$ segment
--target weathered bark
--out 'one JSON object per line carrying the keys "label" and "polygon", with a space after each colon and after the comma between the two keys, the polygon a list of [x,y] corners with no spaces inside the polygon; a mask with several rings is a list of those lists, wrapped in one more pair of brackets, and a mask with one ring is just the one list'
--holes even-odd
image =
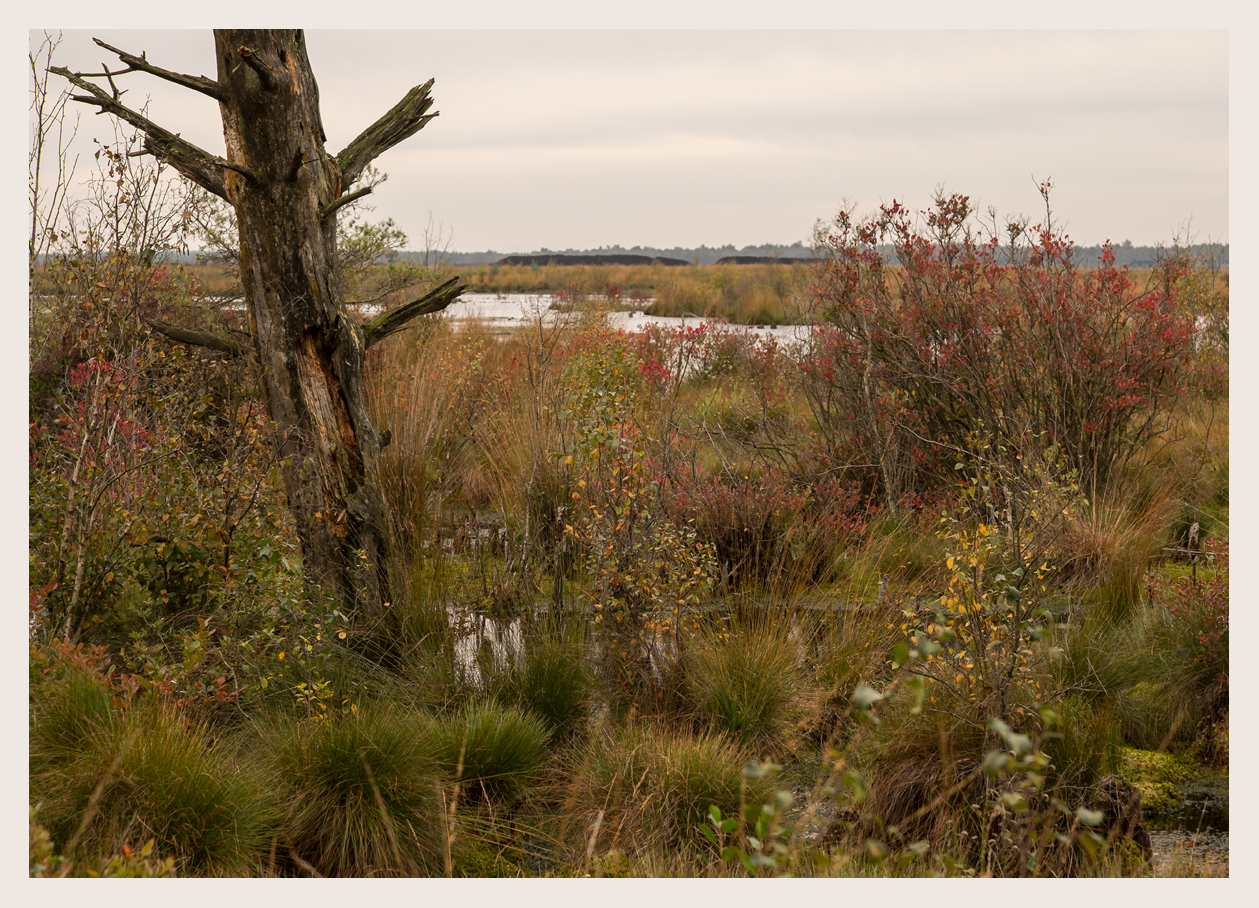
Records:
{"label": "weathered bark", "polygon": [[[300,30],[215,30],[218,81],[172,73],[107,45],[132,71],[145,71],[219,99],[226,143],[226,160],[209,154],[121,105],[110,71],[88,75],[59,72],[88,94],[76,97],[135,125],[146,133],[146,148],[234,206],[240,242],[240,268],[254,349],[261,365],[268,408],[280,431],[280,452],[289,507],[297,526],[306,573],[348,607],[368,617],[380,616],[390,599],[387,564],[390,535],[378,476],[382,437],[368,418],[363,377],[367,345],[403,328],[409,319],[447,306],[462,288],[448,283],[415,302],[368,324],[366,333],[350,318],[339,286],[336,210],[351,197],[350,186],[376,156],[421,129],[435,114],[429,115],[431,81],[410,91],[403,100],[334,158],[326,150],[316,85]],[[207,336],[157,324],[166,335],[205,346]],[[85,80],[93,76],[110,79],[111,93]],[[234,348],[235,342],[212,338],[210,345]]]}

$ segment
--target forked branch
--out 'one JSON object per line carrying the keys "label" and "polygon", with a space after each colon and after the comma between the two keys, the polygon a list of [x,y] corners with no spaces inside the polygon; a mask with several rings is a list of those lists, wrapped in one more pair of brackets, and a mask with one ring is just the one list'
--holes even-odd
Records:
{"label": "forked branch", "polygon": [[146,134],[145,149],[168,163],[179,172],[211,193],[228,200],[223,170],[231,170],[239,173],[252,183],[257,184],[257,176],[249,169],[211,154],[154,123],[146,117],[120,103],[115,97],[89,81],[82,75],[74,73],[63,67],[52,67],[50,71],[65,78],[88,95],[71,95],[74,100],[99,107],[101,112],[106,112],[132,125]]}
{"label": "forked branch", "polygon": [[221,85],[215,80],[202,76],[192,76],[167,70],[149,63],[143,52],[139,57],[112,46],[97,38],[92,39],[98,45],[114,54],[130,68],[116,72],[106,72],[99,74],[82,74],[86,76],[115,76],[137,71],[151,74],[165,80],[202,93],[221,102],[226,101],[226,95]]}
{"label": "forked branch", "polygon": [[377,316],[363,326],[365,346],[369,348],[385,338],[407,327],[414,318],[442,311],[457,299],[466,287],[460,283],[458,276],[450,279],[416,300]]}
{"label": "forked branch", "polygon": [[431,80],[410,90],[404,98],[387,113],[369,127],[336,156],[336,162],[342,173],[342,189],[350,187],[371,161],[395,145],[415,134],[430,120],[439,114],[425,115],[434,102],[428,95],[435,81]]}

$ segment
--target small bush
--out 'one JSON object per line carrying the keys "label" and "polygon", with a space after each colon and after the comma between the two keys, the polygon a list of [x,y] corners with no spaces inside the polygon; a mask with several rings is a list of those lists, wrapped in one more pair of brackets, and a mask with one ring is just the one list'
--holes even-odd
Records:
{"label": "small bush", "polygon": [[329,876],[429,875],[444,867],[444,821],[434,757],[418,715],[368,707],[357,715],[342,715],[320,723],[280,723],[266,730],[266,738],[280,771],[289,814],[287,825],[294,855],[320,873]]}
{"label": "small bush", "polygon": [[512,707],[505,708],[492,703],[471,706],[464,712],[437,723],[429,730],[429,738],[433,742],[440,767],[448,778],[459,777],[462,792],[474,798],[482,795],[497,800],[512,800],[526,788],[543,765],[549,733],[543,720]]}

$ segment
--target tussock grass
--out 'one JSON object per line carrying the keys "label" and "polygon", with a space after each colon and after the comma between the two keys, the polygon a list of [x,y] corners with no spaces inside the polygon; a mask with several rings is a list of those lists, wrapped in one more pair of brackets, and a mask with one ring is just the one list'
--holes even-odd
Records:
{"label": "tussock grass", "polygon": [[513,707],[503,707],[491,702],[471,705],[462,713],[450,716],[431,725],[428,732],[438,763],[448,780],[457,780],[464,795],[473,800],[483,797],[494,800],[509,802],[521,795],[536,777],[544,764],[550,731],[542,719]]}
{"label": "tussock grass", "polygon": [[71,759],[91,744],[94,738],[117,735],[121,719],[112,701],[111,693],[98,678],[79,671],[68,671],[61,679],[32,687],[32,719],[30,733],[30,753],[32,770]]}
{"label": "tussock grass", "polygon": [[789,620],[776,621],[767,616],[757,621],[738,623],[725,632],[710,632],[689,646],[687,676],[688,696],[700,727],[726,733],[751,749],[769,754],[778,752],[789,743],[786,738],[795,723],[804,652],[798,639],[792,639]]}
{"label": "tussock grass", "polygon": [[[743,789],[745,756],[724,736],[710,733],[694,735],[633,723],[619,730],[607,726],[589,740],[572,783],[575,806],[587,820],[594,842],[590,851],[601,853],[611,849],[649,853],[701,847],[704,840],[695,828],[707,817],[708,808],[715,803],[729,815],[737,815],[744,801],[763,797],[767,792],[752,782],[750,790]],[[598,833],[593,832],[597,820]]]}
{"label": "tussock grass", "polygon": [[275,766],[286,814],[283,847],[278,851],[281,863],[328,876],[400,876],[429,875],[441,872],[445,862],[445,817],[437,760],[420,715],[413,712],[370,706],[354,714],[342,714],[320,722],[276,721],[263,726],[264,741]]}
{"label": "tussock grass", "polygon": [[588,662],[584,627],[575,623],[563,631],[545,627],[529,635],[520,654],[510,653],[504,670],[493,676],[488,686],[494,697],[503,703],[535,715],[545,723],[554,742],[566,742],[586,732],[596,695],[595,680]]}
{"label": "tussock grass", "polygon": [[89,731],[73,749],[58,745],[58,758],[32,773],[32,798],[43,802],[41,818],[67,856],[93,863],[93,858],[119,853],[124,845],[136,847],[154,837],[157,853],[175,857],[180,875],[239,875],[258,870],[280,819],[264,773],[255,763],[210,740],[205,727],[187,724],[184,718],[158,702],[135,706],[121,719],[82,723]]}

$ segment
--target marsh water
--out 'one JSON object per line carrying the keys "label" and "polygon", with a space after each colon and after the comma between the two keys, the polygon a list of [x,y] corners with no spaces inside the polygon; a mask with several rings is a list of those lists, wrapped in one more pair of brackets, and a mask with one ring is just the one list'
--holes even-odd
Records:
{"label": "marsh water", "polygon": [[[441,315],[456,322],[475,319],[493,328],[505,330],[516,329],[542,321],[553,324],[568,314],[557,307],[555,298],[550,294],[525,293],[515,294],[466,293],[444,310]],[[693,326],[712,320],[695,316],[670,317],[649,315],[644,312],[655,300],[645,299],[641,301],[642,309],[614,311],[607,315],[611,327],[633,332],[650,325],[673,327]],[[789,345],[802,340],[808,335],[809,327],[802,325],[731,326],[746,333],[775,338]],[[378,313],[379,307],[361,307],[361,314],[370,316]]]}

